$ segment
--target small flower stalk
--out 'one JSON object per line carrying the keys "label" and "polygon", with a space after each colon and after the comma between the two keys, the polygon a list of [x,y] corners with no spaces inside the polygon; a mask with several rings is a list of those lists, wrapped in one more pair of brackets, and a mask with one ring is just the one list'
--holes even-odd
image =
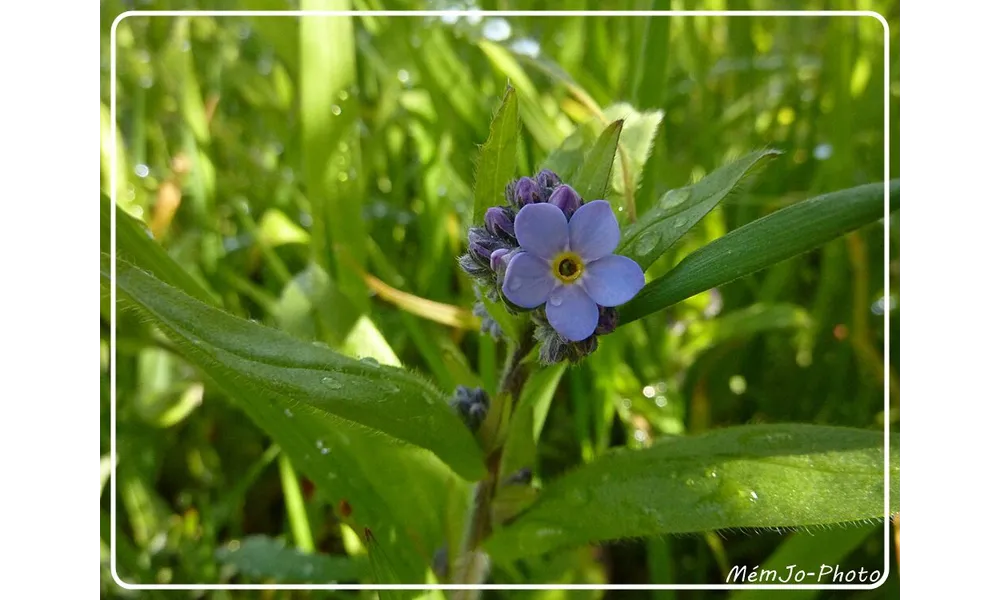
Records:
{"label": "small flower stalk", "polygon": [[[584,201],[576,191],[550,170],[542,170],[534,177],[522,177],[506,185],[506,206],[494,206],[486,211],[483,227],[470,228],[468,252],[459,259],[463,270],[479,282],[490,300],[502,301],[511,313],[529,312],[535,325],[535,337],[540,345],[540,362],[550,364],[567,360],[575,363],[597,349],[597,337],[614,331],[618,323],[617,307],[633,298],[646,283],[641,266],[629,258],[614,254],[620,240],[619,225],[607,200]],[[497,337],[500,329],[479,303],[473,312],[483,318],[483,330]]]}

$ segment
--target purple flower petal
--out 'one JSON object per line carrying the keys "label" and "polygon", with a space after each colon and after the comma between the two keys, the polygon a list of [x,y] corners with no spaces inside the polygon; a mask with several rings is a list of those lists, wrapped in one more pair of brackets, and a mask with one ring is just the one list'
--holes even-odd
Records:
{"label": "purple flower petal", "polygon": [[566,249],[569,237],[569,229],[566,218],[562,211],[554,205],[546,203],[539,203],[526,205],[517,213],[514,224],[516,237],[521,248],[542,259],[550,259],[556,254]]}
{"label": "purple flower petal", "polygon": [[597,305],[580,285],[558,285],[551,293],[546,304],[546,317],[551,326],[563,337],[574,342],[584,340],[593,334],[597,325],[599,313]]}
{"label": "purple flower petal", "polygon": [[549,263],[527,252],[519,252],[512,258],[507,266],[502,287],[503,295],[514,304],[527,309],[534,308],[546,301],[555,284],[555,278],[551,270]]}
{"label": "purple flower petal", "polygon": [[559,185],[553,192],[548,201],[550,203],[560,208],[568,218],[572,216],[574,212],[580,208],[582,200],[578,193],[571,187],[567,185]]}
{"label": "purple flower petal", "polygon": [[498,248],[491,253],[490,258],[490,266],[492,270],[497,271],[499,268],[504,257],[512,251],[507,248]]}
{"label": "purple flower petal", "polygon": [[632,260],[626,257],[618,255],[609,255],[587,264],[581,279],[582,285],[591,299],[601,306],[610,307],[618,306],[632,299],[642,288],[645,284],[644,274],[640,266]]}
{"label": "purple flower petal", "polygon": [[569,222],[569,246],[572,251],[580,255],[585,262],[596,260],[612,253],[619,243],[620,235],[618,223],[608,202],[604,200],[596,200],[586,203],[575,212]]}

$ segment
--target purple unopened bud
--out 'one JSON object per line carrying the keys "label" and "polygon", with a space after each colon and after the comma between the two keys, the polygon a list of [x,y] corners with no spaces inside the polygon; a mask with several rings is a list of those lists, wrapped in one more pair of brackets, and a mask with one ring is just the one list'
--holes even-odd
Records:
{"label": "purple unopened bud", "polygon": [[542,202],[542,192],[538,184],[532,179],[528,177],[522,177],[517,182],[514,189],[515,193],[515,200],[518,207],[534,203]]}
{"label": "purple unopened bud", "polygon": [[513,221],[502,207],[492,207],[486,210],[485,219],[485,224],[487,229],[495,235],[505,234],[512,239],[516,239],[515,237]]}
{"label": "purple unopened bud", "polygon": [[484,259],[489,260],[491,252],[484,246],[476,242],[470,242],[469,247],[470,252],[474,253],[480,257]]}
{"label": "purple unopened bud", "polygon": [[488,261],[492,252],[499,245],[497,241],[490,236],[488,232],[480,228],[471,228],[468,233],[469,247],[469,251],[479,257],[484,261]]}
{"label": "purple unopened bud", "polygon": [[572,363],[577,363],[590,354],[596,351],[598,344],[597,335],[593,335],[581,341],[569,343],[568,360]]}
{"label": "purple unopened bud", "polygon": [[484,390],[480,388],[471,388],[464,386],[458,386],[455,391],[450,404],[470,429],[475,432],[487,415],[490,403],[490,399]]}
{"label": "purple unopened bud", "polygon": [[492,274],[492,270],[482,264],[480,257],[476,254],[467,253],[460,256],[458,261],[460,266],[466,273],[475,278],[486,277]]}
{"label": "purple unopened bud", "polygon": [[491,253],[489,258],[490,262],[490,266],[493,271],[497,271],[504,265],[503,260],[510,251],[508,248],[498,248]]}
{"label": "purple unopened bud", "polygon": [[595,331],[596,334],[601,335],[606,335],[613,332],[616,328],[619,320],[619,315],[617,309],[610,307],[600,307],[598,322]]}
{"label": "purple unopened bud", "polygon": [[543,188],[553,188],[562,183],[560,178],[553,172],[547,169],[543,169],[537,174],[535,178],[538,184]]}
{"label": "purple unopened bud", "polygon": [[561,209],[567,218],[570,218],[573,214],[582,205],[582,199],[573,188],[567,185],[559,185],[554,191],[547,202],[555,205]]}
{"label": "purple unopened bud", "polygon": [[509,475],[503,482],[505,485],[518,484],[527,484],[531,482],[532,474],[532,469],[529,467],[525,467]]}

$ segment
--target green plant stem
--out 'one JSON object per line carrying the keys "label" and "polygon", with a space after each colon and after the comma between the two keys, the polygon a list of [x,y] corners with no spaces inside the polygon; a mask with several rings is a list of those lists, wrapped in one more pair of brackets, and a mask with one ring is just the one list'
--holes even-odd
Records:
{"label": "green plant stem", "polygon": [[278,459],[280,476],[291,530],[296,547],[304,553],[313,553],[315,549],[311,528],[306,511],[305,504],[294,468],[286,454],[281,454]]}
{"label": "green plant stem", "polygon": [[[487,456],[487,476],[476,485],[473,496],[473,504],[466,527],[455,575],[453,579],[456,584],[478,584],[483,582],[488,572],[489,559],[486,554],[478,550],[479,545],[489,536],[492,530],[492,504],[499,482],[501,461],[504,445],[503,438]],[[496,398],[501,401],[509,401],[511,405],[510,410],[516,405],[527,377],[528,369],[523,362],[533,347],[533,327],[528,327],[512,349],[506,362]],[[478,598],[478,590],[461,590],[455,594],[455,598],[461,600]]]}

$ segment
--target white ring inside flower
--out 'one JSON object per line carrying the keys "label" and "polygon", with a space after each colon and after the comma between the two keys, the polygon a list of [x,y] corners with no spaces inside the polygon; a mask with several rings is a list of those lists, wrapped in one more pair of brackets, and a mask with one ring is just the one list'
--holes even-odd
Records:
{"label": "white ring inside flower", "polygon": [[552,262],[552,270],[553,274],[556,278],[564,283],[570,283],[576,280],[583,274],[584,264],[582,260],[576,253],[570,252],[565,252],[555,256]]}

